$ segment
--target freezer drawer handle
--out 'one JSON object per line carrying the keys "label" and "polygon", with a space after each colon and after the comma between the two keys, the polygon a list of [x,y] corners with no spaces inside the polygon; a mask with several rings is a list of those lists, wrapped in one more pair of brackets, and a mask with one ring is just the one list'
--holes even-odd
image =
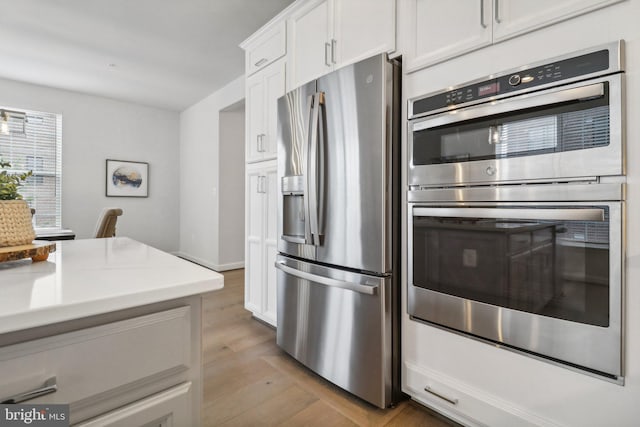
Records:
{"label": "freezer drawer handle", "polygon": [[47,379],[43,385],[43,386],[37,389],[21,393],[5,398],[0,401],[0,404],[17,404],[23,402],[56,392],[57,390],[57,384],[56,377],[52,377]]}
{"label": "freezer drawer handle", "polygon": [[378,285],[366,285],[357,283],[345,282],[338,280],[329,278],[298,270],[290,267],[281,262],[276,262],[275,267],[286,273],[299,278],[322,284],[328,286],[345,289],[369,295],[374,295],[377,293]]}

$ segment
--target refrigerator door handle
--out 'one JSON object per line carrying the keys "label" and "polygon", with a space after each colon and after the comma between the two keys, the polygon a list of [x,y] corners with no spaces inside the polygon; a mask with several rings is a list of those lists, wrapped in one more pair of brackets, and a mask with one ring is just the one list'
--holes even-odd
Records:
{"label": "refrigerator door handle", "polygon": [[304,244],[312,244],[312,239],[311,228],[309,219],[310,217],[310,199],[309,195],[310,191],[310,174],[311,141],[313,133],[312,128],[315,106],[314,99],[316,94],[308,95],[307,107],[308,115],[308,124],[307,145],[306,149],[307,153],[307,161],[306,170],[304,176],[304,195],[303,199],[304,217]]}
{"label": "refrigerator door handle", "polygon": [[312,103],[311,124],[309,132],[309,149],[307,157],[307,192],[305,199],[308,199],[308,211],[307,220],[309,224],[311,239],[311,245],[320,246],[320,241],[318,229],[318,144],[320,103],[323,97],[321,93],[316,93],[312,95]]}
{"label": "refrigerator door handle", "polygon": [[288,266],[282,262],[276,262],[274,266],[287,274],[306,280],[321,284],[327,286],[349,290],[369,295],[376,295],[378,290],[379,285],[374,285],[358,283],[348,282],[317,275],[299,270]]}

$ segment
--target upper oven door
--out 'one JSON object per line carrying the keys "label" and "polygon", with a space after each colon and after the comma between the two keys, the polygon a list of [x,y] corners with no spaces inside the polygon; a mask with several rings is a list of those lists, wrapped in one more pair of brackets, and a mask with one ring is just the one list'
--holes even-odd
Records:
{"label": "upper oven door", "polygon": [[409,126],[409,185],[432,186],[475,184],[489,184],[498,182],[539,180],[548,181],[579,179],[598,176],[619,175],[624,174],[622,118],[623,74],[609,76],[459,109],[413,121]]}

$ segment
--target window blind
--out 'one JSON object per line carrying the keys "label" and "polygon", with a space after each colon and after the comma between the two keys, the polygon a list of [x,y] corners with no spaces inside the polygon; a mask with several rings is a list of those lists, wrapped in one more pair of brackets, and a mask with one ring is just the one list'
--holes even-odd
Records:
{"label": "window blind", "polygon": [[34,228],[62,228],[61,209],[61,176],[62,172],[61,153],[62,138],[61,133],[63,117],[59,114],[18,109],[6,106],[7,110],[24,112],[26,116],[23,129],[22,120],[9,120],[9,135],[0,134],[0,158],[12,165],[8,172],[24,173],[31,170],[33,174],[18,191],[31,207],[35,209]]}

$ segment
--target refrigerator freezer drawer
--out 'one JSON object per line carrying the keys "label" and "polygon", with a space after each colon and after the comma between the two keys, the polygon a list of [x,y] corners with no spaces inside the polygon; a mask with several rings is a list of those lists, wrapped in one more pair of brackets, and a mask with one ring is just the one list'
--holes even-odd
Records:
{"label": "refrigerator freezer drawer", "polygon": [[392,277],[370,276],[278,256],[276,263],[278,292],[277,344],[299,361],[323,377],[372,404],[383,408],[392,403],[392,336],[391,297]]}

